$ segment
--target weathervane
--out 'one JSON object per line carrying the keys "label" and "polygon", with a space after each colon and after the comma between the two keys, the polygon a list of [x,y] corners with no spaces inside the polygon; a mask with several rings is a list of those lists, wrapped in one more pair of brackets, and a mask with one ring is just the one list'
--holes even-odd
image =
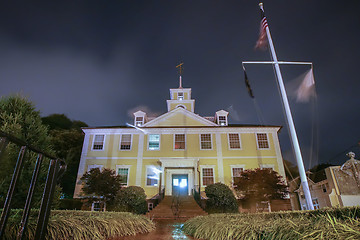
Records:
{"label": "weathervane", "polygon": [[175,67],[178,69],[179,75],[179,88],[182,88],[182,80],[183,66],[184,63],[182,61],[180,64]]}

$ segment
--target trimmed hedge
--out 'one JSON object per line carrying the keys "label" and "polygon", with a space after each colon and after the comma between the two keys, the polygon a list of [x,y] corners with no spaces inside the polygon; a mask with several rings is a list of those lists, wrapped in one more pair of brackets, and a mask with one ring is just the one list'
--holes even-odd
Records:
{"label": "trimmed hedge", "polygon": [[360,207],[348,207],[344,208],[321,209],[310,211],[294,211],[270,213],[262,213],[248,214],[244,213],[238,214],[214,214],[206,216],[197,217],[189,220],[185,223],[183,228],[186,233],[197,238],[203,239],[220,240],[247,239],[251,240],[260,239],[329,239],[360,239]]}
{"label": "trimmed hedge", "polygon": [[209,213],[237,213],[238,211],[238,203],[233,193],[228,186],[222,183],[217,183],[209,185],[205,188],[205,192],[207,197],[206,206],[205,210]]}
{"label": "trimmed hedge", "polygon": [[113,203],[109,208],[114,211],[129,212],[135,213],[138,214],[144,214],[147,212],[148,208],[147,209],[146,195],[144,189],[138,186],[130,186],[128,187],[124,187],[120,189],[115,198]]}

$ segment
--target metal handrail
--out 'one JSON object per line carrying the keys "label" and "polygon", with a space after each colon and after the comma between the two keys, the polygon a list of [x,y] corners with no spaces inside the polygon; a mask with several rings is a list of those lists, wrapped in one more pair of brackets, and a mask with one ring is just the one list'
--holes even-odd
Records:
{"label": "metal handrail", "polygon": [[65,171],[66,169],[66,165],[65,161],[57,158],[29,144],[22,140],[0,130],[0,161],[9,143],[13,143],[19,146],[21,146],[14,171],[5,201],[0,221],[0,240],[3,238],[11,208],[12,197],[22,170],[24,162],[24,157],[27,150],[38,154],[28,192],[19,229],[17,235],[17,240],[26,239],[24,234],[27,224],[30,213],[31,204],[35,187],[39,174],[40,168],[44,157],[50,158],[50,163],[44,190],[41,202],[34,239],[39,240],[44,240],[47,230],[47,226],[50,214],[50,210],[56,183]]}

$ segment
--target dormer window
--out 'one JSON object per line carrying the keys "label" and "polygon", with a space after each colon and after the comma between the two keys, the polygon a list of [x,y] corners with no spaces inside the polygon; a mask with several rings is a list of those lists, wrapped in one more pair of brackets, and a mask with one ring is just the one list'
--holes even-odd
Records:
{"label": "dormer window", "polygon": [[135,124],[135,126],[142,126],[144,122],[144,118],[142,117],[136,117]]}
{"label": "dormer window", "polygon": [[184,100],[184,93],[182,92],[178,92],[178,100]]}
{"label": "dormer window", "polygon": [[219,125],[224,126],[226,126],[227,125],[226,116],[219,116]]}

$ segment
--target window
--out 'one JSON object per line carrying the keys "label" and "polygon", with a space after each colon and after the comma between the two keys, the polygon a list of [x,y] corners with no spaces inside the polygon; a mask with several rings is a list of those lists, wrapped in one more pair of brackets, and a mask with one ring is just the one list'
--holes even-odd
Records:
{"label": "window", "polygon": [[98,165],[94,164],[92,165],[88,165],[87,171],[89,172],[91,169],[97,168],[101,171],[103,167],[103,165]]}
{"label": "window", "polygon": [[268,140],[267,135],[266,133],[257,133],[257,140],[258,148],[261,149],[267,149],[269,148],[269,144]]}
{"label": "window", "polygon": [[322,184],[321,186],[324,193],[328,192],[327,191],[326,184]]}
{"label": "window", "polygon": [[269,169],[267,170],[273,171],[275,166],[272,164],[260,164],[260,169],[264,170],[265,169]]}
{"label": "window", "polygon": [[105,135],[95,135],[93,145],[93,150],[102,150],[103,148]]}
{"label": "window", "polygon": [[135,122],[135,126],[142,126],[143,122],[143,117],[136,117]]}
{"label": "window", "polygon": [[128,184],[129,168],[123,168],[119,167],[117,170],[117,173],[120,177],[120,181],[121,185],[125,186],[129,185]]}
{"label": "window", "polygon": [[182,92],[178,92],[178,100],[184,100],[184,93]]}
{"label": "window", "polygon": [[226,120],[226,116],[219,116],[218,119],[219,125],[224,126],[226,126],[227,121]]}
{"label": "window", "polygon": [[313,199],[312,200],[314,208],[315,209],[319,209],[320,208],[319,203],[317,198]]}
{"label": "window", "polygon": [[149,134],[148,149],[151,150],[159,150],[160,148],[160,135],[158,134]]}
{"label": "window", "polygon": [[241,173],[242,173],[244,169],[242,168],[235,167],[233,168],[232,169],[232,175],[233,183],[236,183],[239,179],[241,175]]}
{"label": "window", "polygon": [[201,134],[200,138],[201,142],[200,147],[202,150],[205,149],[212,149],[211,134]]}
{"label": "window", "polygon": [[229,139],[229,145],[230,149],[239,149],[241,148],[240,141],[240,135],[236,133],[229,133],[228,137]]}
{"label": "window", "polygon": [[131,150],[131,134],[123,134],[122,136],[121,134],[120,150]]}
{"label": "window", "polygon": [[159,176],[160,171],[154,167],[148,167],[147,169],[146,182],[146,186],[158,186]]}
{"label": "window", "polygon": [[175,141],[174,145],[174,149],[179,150],[185,149],[185,134],[175,134],[175,138],[174,141]]}
{"label": "window", "polygon": [[214,172],[213,168],[202,168],[202,184],[203,186],[207,186],[214,183]]}

